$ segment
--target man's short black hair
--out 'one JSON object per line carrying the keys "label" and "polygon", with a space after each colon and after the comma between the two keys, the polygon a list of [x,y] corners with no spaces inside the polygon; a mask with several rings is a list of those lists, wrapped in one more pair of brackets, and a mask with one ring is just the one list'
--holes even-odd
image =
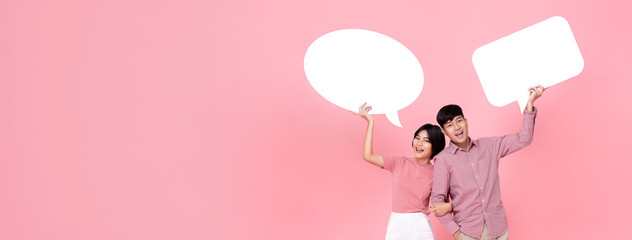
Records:
{"label": "man's short black hair", "polygon": [[450,104],[445,106],[441,108],[437,114],[436,120],[441,128],[444,128],[444,124],[458,116],[462,116],[465,117],[462,110],[459,106],[454,104]]}

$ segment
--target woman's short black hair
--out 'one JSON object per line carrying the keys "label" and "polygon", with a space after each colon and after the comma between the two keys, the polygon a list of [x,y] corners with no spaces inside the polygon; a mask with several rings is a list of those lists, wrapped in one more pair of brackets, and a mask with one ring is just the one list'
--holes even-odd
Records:
{"label": "woman's short black hair", "polygon": [[425,124],[419,128],[414,134],[413,138],[413,142],[414,144],[414,140],[420,132],[425,130],[427,131],[430,143],[431,143],[432,149],[431,159],[433,158],[444,149],[445,145],[445,138],[439,126],[431,124]]}
{"label": "woman's short black hair", "polygon": [[446,122],[450,121],[456,117],[461,116],[465,117],[462,110],[459,106],[454,104],[450,104],[445,106],[441,108],[437,114],[436,119],[440,127],[443,128],[443,126]]}

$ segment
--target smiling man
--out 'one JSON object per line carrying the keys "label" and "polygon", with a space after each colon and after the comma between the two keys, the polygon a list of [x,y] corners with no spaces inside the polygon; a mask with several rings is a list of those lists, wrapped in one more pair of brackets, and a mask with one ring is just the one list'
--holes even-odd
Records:
{"label": "smiling man", "polygon": [[457,105],[447,105],[441,108],[437,115],[437,120],[443,131],[449,138],[452,143],[435,157],[434,178],[431,196],[432,205],[448,202],[448,196],[452,199],[453,214],[447,214],[438,218],[455,239],[467,240],[472,239],[484,239],[501,240],[508,239],[508,222],[501,198],[498,170],[499,159],[508,155],[530,144],[533,136],[533,131],[537,112],[533,105],[534,101],[541,96],[544,90],[543,86],[538,86],[529,89],[529,100],[524,115],[522,127],[518,133],[510,134],[500,137],[489,137],[472,140],[468,134],[468,124],[461,108]]}

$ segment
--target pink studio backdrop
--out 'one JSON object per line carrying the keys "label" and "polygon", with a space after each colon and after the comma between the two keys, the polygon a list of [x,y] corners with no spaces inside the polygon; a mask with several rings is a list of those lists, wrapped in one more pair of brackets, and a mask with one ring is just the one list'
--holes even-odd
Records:
{"label": "pink studio backdrop", "polygon": [[[399,112],[403,128],[395,127],[382,115],[376,117],[375,152],[389,155],[411,154],[410,143],[413,131],[424,122],[433,122],[437,110],[445,104],[456,103],[464,107],[472,138],[517,132],[521,119],[516,103],[500,108],[489,105],[471,62],[472,51],[485,44],[555,15],[568,19],[586,63],[581,75],[550,88],[536,104],[540,110],[533,144],[501,161],[502,196],[509,216],[511,239],[614,239],[629,235],[628,226],[632,203],[629,119],[632,115],[630,58],[632,54],[631,5],[622,1],[397,1],[352,0],[288,1],[103,0],[89,1],[8,0],[0,2],[0,233],[0,239],[383,239],[391,207],[390,174],[362,161],[361,153],[365,122],[322,98],[309,84],[303,70],[303,57],[309,45],[319,36],[338,29],[359,28],[383,33],[401,42],[415,54],[424,69],[425,84],[417,101]],[[450,239],[446,230],[431,216],[437,239]]]}

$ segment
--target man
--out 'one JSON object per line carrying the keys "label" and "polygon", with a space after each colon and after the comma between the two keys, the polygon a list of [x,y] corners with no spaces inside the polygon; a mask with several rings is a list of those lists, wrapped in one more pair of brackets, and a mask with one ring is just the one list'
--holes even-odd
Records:
{"label": "man", "polygon": [[535,120],[537,112],[533,105],[534,101],[542,95],[544,87],[538,86],[529,89],[530,93],[527,106],[524,112],[523,125],[518,133],[506,135],[502,137],[490,137],[471,140],[468,134],[468,128],[467,121],[460,107],[456,105],[447,105],[440,109],[437,115],[437,120],[444,134],[448,136],[451,142],[435,159],[434,178],[431,196],[431,205],[447,202],[449,196],[452,202],[453,214],[447,214],[437,218],[456,239],[481,239],[504,240],[508,239],[508,226],[506,214],[501,199],[498,171],[499,159],[520,149],[530,144],[532,139]]}

